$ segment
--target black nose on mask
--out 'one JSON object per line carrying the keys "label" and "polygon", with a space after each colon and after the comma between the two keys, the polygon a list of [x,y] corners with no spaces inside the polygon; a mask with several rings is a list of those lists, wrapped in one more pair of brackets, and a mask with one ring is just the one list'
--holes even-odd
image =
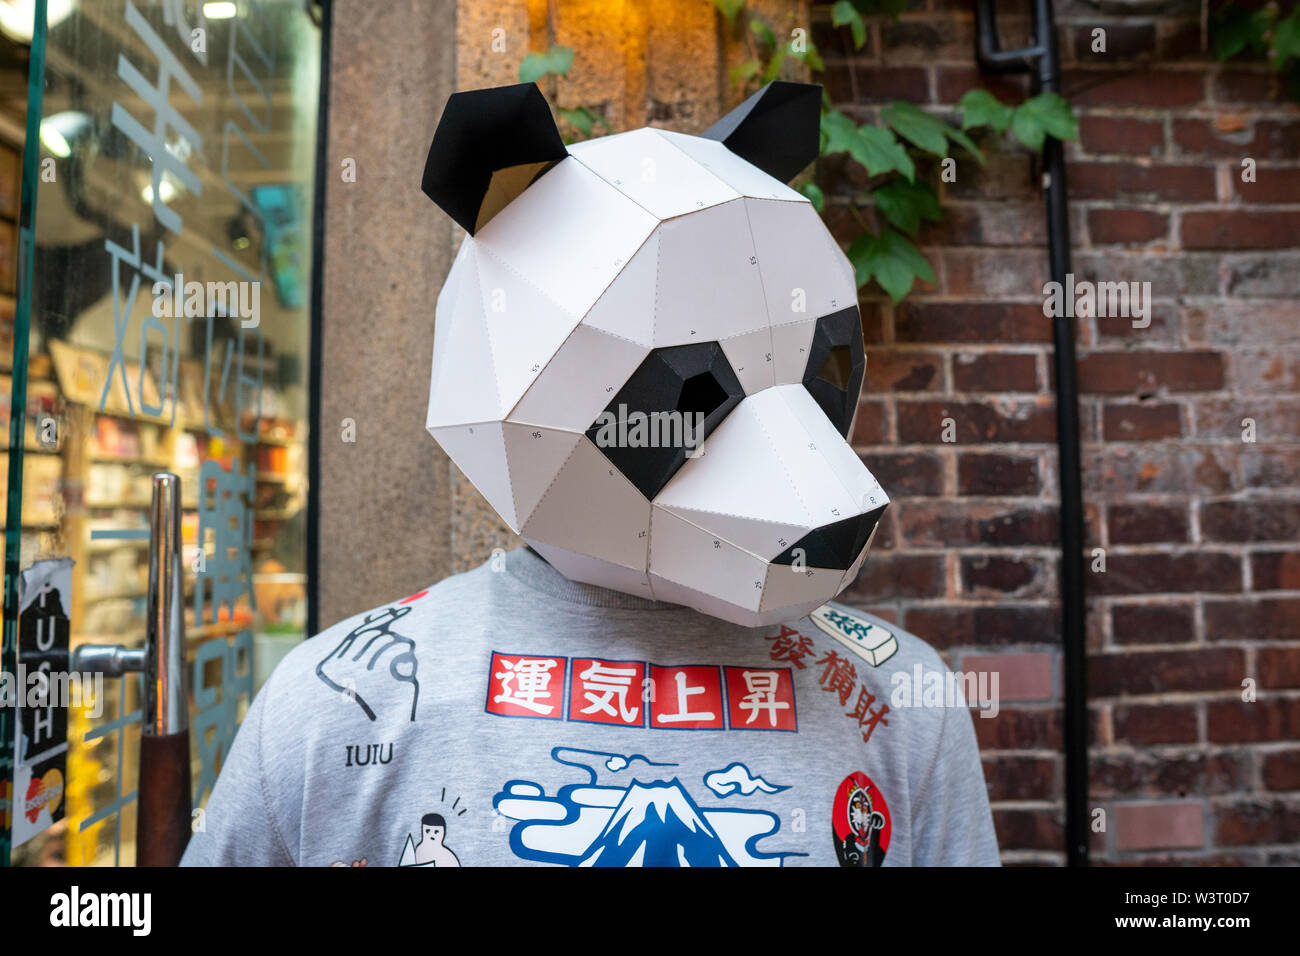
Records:
{"label": "black nose on mask", "polygon": [[794,565],[798,563],[808,567],[847,571],[865,548],[887,506],[884,505],[871,511],[812,529],[784,552],[772,560],[772,564]]}

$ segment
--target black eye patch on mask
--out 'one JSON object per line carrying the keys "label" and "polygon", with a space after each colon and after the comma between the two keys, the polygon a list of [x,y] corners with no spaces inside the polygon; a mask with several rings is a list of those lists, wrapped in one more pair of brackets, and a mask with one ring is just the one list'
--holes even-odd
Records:
{"label": "black eye patch on mask", "polygon": [[611,463],[649,499],[653,499],[678,470],[690,454],[744,397],[744,391],[717,341],[654,349],[650,353],[585,433]]}
{"label": "black eye patch on mask", "polygon": [[803,379],[803,384],[840,433],[846,437],[855,412],[865,372],[865,358],[859,311],[856,305],[821,317],[817,322]]}

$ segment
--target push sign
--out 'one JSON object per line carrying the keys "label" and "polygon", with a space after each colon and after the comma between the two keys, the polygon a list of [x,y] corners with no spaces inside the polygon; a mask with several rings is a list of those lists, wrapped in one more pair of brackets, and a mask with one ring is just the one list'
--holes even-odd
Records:
{"label": "push sign", "polygon": [[79,674],[75,686],[68,672],[72,559],[64,558],[37,562],[21,574],[17,675],[6,675],[5,688],[6,703],[16,699],[19,718],[15,725],[15,767],[12,800],[12,845],[18,846],[64,817],[67,744],[67,709],[70,693],[81,703]]}

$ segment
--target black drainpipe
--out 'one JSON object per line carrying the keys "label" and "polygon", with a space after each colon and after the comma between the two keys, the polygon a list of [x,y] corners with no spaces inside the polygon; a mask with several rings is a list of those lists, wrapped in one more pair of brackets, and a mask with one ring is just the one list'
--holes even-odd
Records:
{"label": "black drainpipe", "polygon": [[[1088,802],[1088,720],[1086,686],[1086,613],[1084,575],[1084,519],[1082,494],[1074,324],[1070,315],[1057,315],[1053,325],[1060,492],[1061,582],[1062,633],[1064,650],[1064,724],[1067,863],[1071,866],[1087,866],[1089,857]],[[995,73],[1032,73],[1037,92],[1060,92],[1060,66],[1051,0],[1031,0],[1034,45],[1020,50],[1001,50],[995,16],[995,0],[976,0],[976,58],[982,70]],[[1070,266],[1067,185],[1062,142],[1048,135],[1043,144],[1044,183],[1051,279],[1064,285]]]}

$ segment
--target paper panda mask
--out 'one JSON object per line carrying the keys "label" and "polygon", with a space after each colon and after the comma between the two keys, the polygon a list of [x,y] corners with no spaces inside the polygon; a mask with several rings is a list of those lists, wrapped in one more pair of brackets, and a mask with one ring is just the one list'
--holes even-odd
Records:
{"label": "paper panda mask", "polygon": [[533,83],[451,96],[433,140],[423,180],[424,191],[468,231],[438,299],[427,429],[510,526],[568,578],[691,607],[734,623],[755,627],[796,618],[837,595],[857,575],[888,497],[846,442],[866,368],[853,269],[807,199],[784,184],[817,156],[820,86],[777,82],[761,90],[700,137],[647,128],[564,147],[544,98]]}

